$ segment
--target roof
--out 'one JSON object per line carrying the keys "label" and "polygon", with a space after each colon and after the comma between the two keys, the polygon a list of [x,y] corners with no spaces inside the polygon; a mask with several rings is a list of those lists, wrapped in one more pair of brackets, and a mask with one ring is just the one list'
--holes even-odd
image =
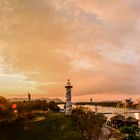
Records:
{"label": "roof", "polygon": [[126,122],[136,122],[140,121],[135,118],[130,116],[130,117],[127,118],[122,121]]}
{"label": "roof", "polygon": [[114,115],[116,116],[111,117],[111,121],[124,120],[126,118],[122,115],[118,114],[119,115]]}

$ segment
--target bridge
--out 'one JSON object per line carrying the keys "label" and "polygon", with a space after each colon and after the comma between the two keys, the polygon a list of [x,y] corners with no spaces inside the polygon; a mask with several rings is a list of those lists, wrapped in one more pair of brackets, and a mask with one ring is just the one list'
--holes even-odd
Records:
{"label": "bridge", "polygon": [[107,114],[121,114],[130,113],[128,114],[135,113],[140,113],[140,111],[138,109],[137,111],[133,111],[121,112],[100,112],[99,110],[100,113]]}

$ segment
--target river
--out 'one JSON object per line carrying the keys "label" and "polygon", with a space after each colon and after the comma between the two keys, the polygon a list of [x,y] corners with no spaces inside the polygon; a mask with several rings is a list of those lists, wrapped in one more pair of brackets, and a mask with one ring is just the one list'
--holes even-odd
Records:
{"label": "river", "polygon": [[[118,113],[126,116],[127,117],[131,116],[132,117],[137,118],[135,119],[139,120],[139,124],[140,122],[140,110],[136,110],[128,109],[121,108],[107,107],[97,106],[98,112],[103,113],[104,113],[107,118],[109,119],[113,116],[116,114],[114,113]],[[89,108],[93,111],[95,111],[95,106],[93,105],[84,105],[84,106]],[[64,105],[60,105],[58,106],[62,109],[64,109]],[[126,112],[128,113],[123,113]],[[111,113],[113,114],[108,114]]]}
{"label": "river", "polygon": [[[114,117],[115,113],[121,114],[127,117],[131,116],[132,117],[136,118],[136,119],[140,120],[140,110],[136,110],[128,109],[121,108],[107,107],[97,106],[98,110],[98,112],[102,113],[106,113],[105,114],[105,117],[106,115],[109,120],[113,115]],[[85,105],[85,107],[87,107],[91,109],[93,111],[95,111],[95,106],[91,105]],[[106,114],[107,113],[113,113],[111,114]],[[126,112],[128,113],[123,113]]]}

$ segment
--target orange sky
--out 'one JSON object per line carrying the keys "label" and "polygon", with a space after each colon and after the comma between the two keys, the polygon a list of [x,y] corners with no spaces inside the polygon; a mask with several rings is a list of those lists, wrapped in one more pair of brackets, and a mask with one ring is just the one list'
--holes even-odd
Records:
{"label": "orange sky", "polygon": [[65,90],[64,86],[68,77],[70,78],[73,85],[73,100],[88,101],[92,96],[94,101],[95,100],[121,99],[130,97],[135,98],[139,97],[140,89],[139,83],[140,83],[140,46],[140,10],[139,8],[140,4],[139,0],[75,0],[0,0],[0,95],[5,97],[18,96],[26,96],[28,91],[35,97],[56,97],[65,98]]}

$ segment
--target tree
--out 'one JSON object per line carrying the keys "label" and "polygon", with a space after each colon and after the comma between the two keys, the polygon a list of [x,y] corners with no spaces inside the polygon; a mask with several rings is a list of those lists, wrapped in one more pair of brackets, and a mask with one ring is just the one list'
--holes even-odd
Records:
{"label": "tree", "polygon": [[60,111],[60,109],[54,101],[50,101],[48,107],[49,105],[49,109],[52,111]]}
{"label": "tree", "polygon": [[80,107],[78,107],[74,109],[73,108],[71,118],[75,125],[76,126],[80,129],[81,135],[83,137],[87,138],[88,140],[95,139],[93,140],[98,140],[99,136],[101,132],[101,129],[103,125],[106,121],[106,117],[104,117],[104,115],[99,113],[95,114],[97,113],[93,112],[88,108]]}
{"label": "tree", "polygon": [[95,115],[95,130],[93,131],[94,139],[97,140],[98,140],[99,136],[101,133],[101,129],[106,121],[107,118],[102,114],[100,113],[96,114]]}
{"label": "tree", "polygon": [[121,128],[121,132],[128,135],[128,139],[131,140],[136,140],[137,138],[136,134],[139,134],[140,128],[139,130],[138,126],[134,125],[130,126],[124,126]]}
{"label": "tree", "polygon": [[8,123],[12,121],[14,117],[14,114],[11,108],[10,104],[5,98],[1,97],[0,98],[0,122]]}

